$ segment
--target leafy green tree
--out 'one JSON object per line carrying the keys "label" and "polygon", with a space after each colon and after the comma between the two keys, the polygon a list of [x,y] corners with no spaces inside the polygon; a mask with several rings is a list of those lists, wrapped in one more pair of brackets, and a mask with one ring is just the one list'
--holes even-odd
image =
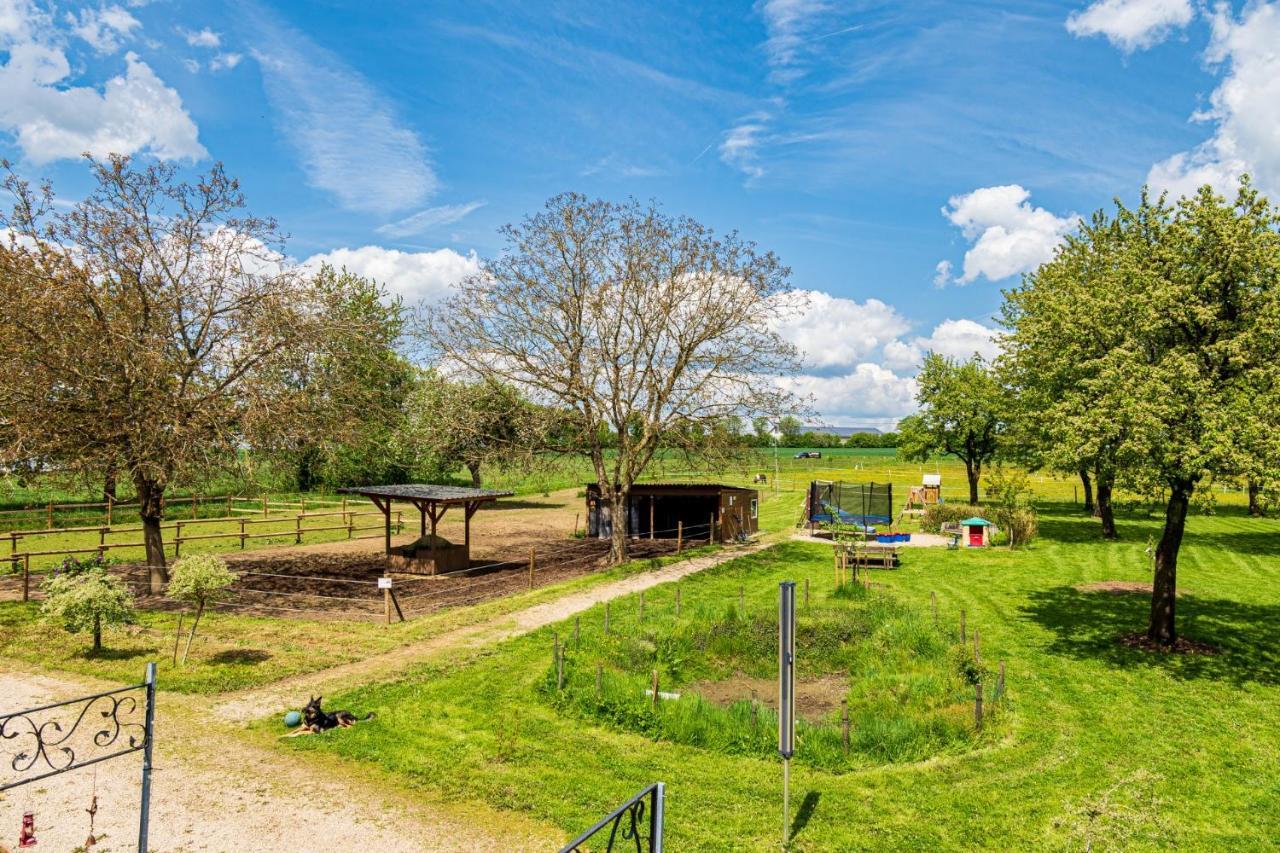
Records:
{"label": "leafy green tree", "polygon": [[[1106,275],[1085,277],[1076,293],[1084,299],[1075,312],[1044,309],[1061,317],[1063,339],[1105,328],[1114,333],[1109,346],[1082,352],[1062,349],[1061,358],[1084,359],[1081,404],[1089,407],[1091,416],[1110,423],[1103,432],[1115,440],[1113,456],[1120,478],[1131,488],[1166,496],[1164,528],[1156,550],[1148,639],[1165,647],[1175,643],[1176,569],[1189,506],[1199,484],[1214,477],[1274,477],[1280,454],[1280,430],[1275,402],[1280,379],[1280,217],[1245,178],[1232,202],[1207,187],[1173,205],[1145,194],[1134,210],[1120,204],[1105,237],[1084,233],[1082,240],[1115,239],[1118,244],[1107,251],[1115,269]],[[1018,296],[1019,308],[1010,315],[1012,339],[1043,319],[1041,303]],[[1027,284],[1036,288],[1042,279],[1034,276]],[[1051,357],[1039,362],[1052,370]]]}
{"label": "leafy green tree", "polygon": [[1122,345],[1127,331],[1115,318],[1115,306],[1125,299],[1125,242],[1119,221],[1099,213],[1067,239],[1054,258],[1026,277],[1021,286],[1007,292],[1001,320],[1009,332],[999,364],[1004,381],[1015,390],[1007,442],[1030,468],[1044,467],[1080,477],[1085,490],[1086,509],[1100,517],[1103,538],[1117,538],[1112,497],[1118,470],[1117,455],[1127,436],[1127,422],[1114,411],[1108,392],[1112,378],[1101,375],[1106,355]]}
{"label": "leafy green tree", "polygon": [[171,578],[166,593],[169,598],[194,606],[196,610],[185,645],[182,660],[185,664],[200,621],[207,606],[224,599],[230,594],[230,588],[238,576],[230,571],[225,560],[211,554],[200,554],[179,559],[172,566]]}
{"label": "leafy green tree", "polygon": [[295,391],[296,411],[287,430],[276,429],[259,444],[275,443],[278,451],[296,470],[297,489],[308,492],[320,485],[359,485],[401,478],[405,461],[396,457],[394,437],[404,424],[403,406],[413,386],[413,368],[396,349],[405,325],[405,310],[399,297],[392,297],[382,285],[370,279],[325,264],[311,278],[310,284],[332,328],[324,348],[296,351],[294,360],[284,367],[284,382]]}
{"label": "leafy green tree", "polygon": [[898,430],[900,456],[909,461],[924,462],[937,453],[952,454],[965,464],[971,505],[979,502],[979,483],[983,467],[995,457],[1004,427],[1005,394],[994,373],[979,355],[963,363],[933,352],[925,357],[918,379],[917,399],[922,411],[901,420]]}
{"label": "leafy green tree", "polygon": [[799,419],[791,415],[787,415],[780,418],[777,422],[777,430],[780,435],[780,445],[787,447],[801,447],[803,439],[802,433],[803,425]]}
{"label": "leafy green tree", "polygon": [[68,559],[45,580],[41,587],[45,597],[41,610],[44,616],[51,621],[60,623],[70,633],[92,632],[93,652],[102,651],[102,627],[131,624],[136,620],[132,597],[124,581],[109,574],[104,563],[99,560],[83,562]]}
{"label": "leafy green tree", "polygon": [[449,477],[460,468],[468,470],[473,487],[481,488],[483,467],[492,464],[533,467],[540,451],[553,445],[546,431],[549,426],[549,415],[523,399],[513,386],[492,380],[469,382],[451,380],[432,370],[420,372],[405,403],[406,418],[397,439],[405,457],[420,470],[432,470],[439,476]]}

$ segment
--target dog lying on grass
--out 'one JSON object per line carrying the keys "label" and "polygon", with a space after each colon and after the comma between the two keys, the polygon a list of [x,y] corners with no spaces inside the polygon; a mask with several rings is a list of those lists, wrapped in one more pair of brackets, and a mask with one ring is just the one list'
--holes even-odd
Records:
{"label": "dog lying on grass", "polygon": [[312,697],[303,710],[303,720],[300,728],[284,737],[294,737],[302,735],[321,733],[336,728],[347,728],[357,723],[372,720],[375,716],[372,711],[362,718],[358,718],[349,711],[343,710],[332,712],[327,712],[322,709],[322,696]]}

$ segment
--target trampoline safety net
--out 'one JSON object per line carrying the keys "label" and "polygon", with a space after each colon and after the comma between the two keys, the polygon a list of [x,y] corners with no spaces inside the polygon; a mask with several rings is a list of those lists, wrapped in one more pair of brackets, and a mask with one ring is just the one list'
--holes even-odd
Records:
{"label": "trampoline safety net", "polygon": [[894,508],[892,494],[892,485],[888,483],[850,483],[835,481],[811,481],[807,502],[807,515],[809,523],[838,523],[869,529],[876,525],[889,525],[892,521]]}

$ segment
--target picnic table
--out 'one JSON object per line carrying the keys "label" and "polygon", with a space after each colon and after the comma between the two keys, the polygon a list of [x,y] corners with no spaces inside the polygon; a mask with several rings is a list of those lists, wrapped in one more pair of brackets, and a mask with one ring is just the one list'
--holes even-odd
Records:
{"label": "picnic table", "polygon": [[852,564],[855,568],[876,566],[883,568],[896,568],[900,566],[899,545],[869,541],[834,542],[837,560],[843,558],[847,564]]}

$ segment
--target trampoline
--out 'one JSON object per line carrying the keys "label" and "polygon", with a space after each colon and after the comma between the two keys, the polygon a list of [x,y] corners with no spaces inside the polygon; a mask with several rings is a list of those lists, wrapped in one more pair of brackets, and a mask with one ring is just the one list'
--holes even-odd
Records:
{"label": "trampoline", "polygon": [[887,483],[850,483],[826,481],[812,481],[807,498],[807,519],[811,526],[819,524],[840,524],[862,529],[866,533],[875,533],[874,525],[891,525],[893,516],[892,485]]}

